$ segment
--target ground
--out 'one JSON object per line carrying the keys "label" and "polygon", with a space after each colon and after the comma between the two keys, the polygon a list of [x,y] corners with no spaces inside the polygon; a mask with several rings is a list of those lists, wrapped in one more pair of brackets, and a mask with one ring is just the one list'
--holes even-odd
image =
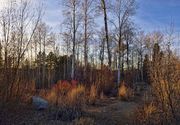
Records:
{"label": "ground", "polygon": [[121,101],[115,98],[107,98],[109,99],[102,100],[98,103],[101,105],[97,106],[90,107],[89,106],[88,111],[95,119],[95,120],[98,124],[105,125],[123,125],[132,124],[134,112],[134,110],[137,108],[138,104],[137,102],[128,101],[130,102]]}
{"label": "ground", "polygon": [[[79,118],[77,121],[77,119],[72,122],[65,122],[57,120],[54,119],[53,113],[54,113],[51,108],[51,110],[46,110],[38,111],[34,109],[31,105],[21,105],[15,108],[14,109],[14,105],[8,106],[10,108],[6,108],[0,109],[0,125],[75,125],[85,125],[83,124],[89,125],[131,125],[133,124],[134,112],[142,101],[143,96],[143,92],[141,92],[141,95],[136,96],[132,99],[134,100],[127,101],[123,101],[121,100],[117,97],[107,97],[103,99],[99,99],[95,104],[96,105],[88,105],[86,106],[82,117],[84,119],[79,122]],[[75,124],[76,121],[79,124]],[[88,120],[88,124],[87,123]]]}
{"label": "ground", "polygon": [[[92,118],[97,125],[125,125],[132,124],[134,112],[138,105],[138,101],[122,101],[117,98],[114,98],[110,97],[112,98],[107,98],[100,100],[98,100],[96,104],[92,106],[87,106],[86,108],[84,117]],[[15,109],[12,107],[6,110],[3,110],[4,113],[0,112],[1,118],[4,117],[0,122],[3,125],[40,125],[38,124],[46,125],[44,124],[52,125],[56,124],[60,125],[67,124],[71,124],[71,122],[68,122],[56,121],[52,119],[51,118],[50,114],[52,114],[51,111],[48,110],[44,111],[37,111],[31,107],[27,108],[27,106],[23,106],[22,104],[22,106]],[[9,114],[4,114],[7,113]]]}

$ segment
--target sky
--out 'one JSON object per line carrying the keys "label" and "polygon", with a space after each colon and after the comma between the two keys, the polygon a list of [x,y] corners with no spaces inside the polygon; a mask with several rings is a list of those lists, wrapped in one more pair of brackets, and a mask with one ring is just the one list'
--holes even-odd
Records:
{"label": "sky", "polygon": [[141,27],[141,28],[147,32],[150,32],[156,30],[162,30],[172,23],[173,23],[175,28],[176,32],[180,32],[180,0],[137,0],[138,4],[138,8],[135,17],[134,16],[136,24]]}
{"label": "sky", "polygon": [[[137,0],[137,2],[138,8],[134,17],[133,18],[135,22],[136,25],[146,32],[150,32],[156,30],[162,30],[166,28],[171,23],[173,23],[175,28],[176,32],[180,32],[180,0]],[[46,13],[44,18],[48,23],[49,24],[55,28],[60,28],[56,26],[63,20],[63,19],[61,11],[62,11],[60,0],[46,0],[46,4],[47,8]]]}
{"label": "sky", "polygon": [[[174,25],[176,34],[180,33],[180,0],[136,0],[137,2],[138,7],[136,13],[133,18],[134,21],[137,27],[141,28],[143,31],[147,32],[158,31],[158,30],[162,31],[165,30],[172,22]],[[31,0],[34,1],[44,1],[45,10],[45,14],[43,18],[44,21],[49,25],[50,25],[55,32],[59,32],[61,29],[60,25],[63,20],[61,1],[62,0]],[[1,9],[8,0],[0,0],[0,9]],[[175,43],[179,46],[180,46],[180,43],[179,42]]]}
{"label": "sky", "polygon": [[[161,30],[167,26],[171,23],[173,23],[176,28],[175,27],[176,32],[180,32],[180,0],[136,0],[137,2],[138,8],[134,17],[133,18],[134,21],[136,25],[146,32],[150,32],[156,30]],[[58,31],[60,27],[59,25],[63,20],[62,9],[61,2],[59,2],[63,0],[31,0],[34,1],[44,1],[45,10],[45,14],[43,18],[55,31]],[[0,10],[4,5],[6,3],[10,0],[0,0]],[[19,1],[21,0],[17,0],[15,1]]]}
{"label": "sky", "polygon": [[180,53],[180,31],[180,0],[137,0],[138,8],[135,16],[134,17],[135,24],[139,27],[144,31],[148,33],[149,32],[155,31],[159,31],[166,32],[167,29],[170,28],[170,25],[173,24],[175,33],[176,39],[174,42],[173,47],[177,53]]}

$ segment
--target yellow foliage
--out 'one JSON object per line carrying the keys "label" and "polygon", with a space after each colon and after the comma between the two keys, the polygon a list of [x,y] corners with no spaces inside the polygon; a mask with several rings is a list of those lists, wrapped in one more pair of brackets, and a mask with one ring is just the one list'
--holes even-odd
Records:
{"label": "yellow foliage", "polygon": [[82,106],[85,102],[85,87],[81,85],[77,86],[79,87],[74,88],[69,92],[67,96],[69,104],[75,106]]}
{"label": "yellow foliage", "polygon": [[152,115],[152,112],[153,114],[156,110],[156,107],[152,104],[154,103],[150,103],[150,104],[144,107],[144,111],[146,116],[147,117],[151,115]]}

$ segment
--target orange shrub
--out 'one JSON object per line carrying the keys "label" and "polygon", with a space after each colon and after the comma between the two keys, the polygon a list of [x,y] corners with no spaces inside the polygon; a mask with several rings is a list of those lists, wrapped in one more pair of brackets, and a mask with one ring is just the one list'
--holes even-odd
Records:
{"label": "orange shrub", "polygon": [[52,90],[59,94],[65,95],[69,92],[67,91],[70,91],[72,87],[70,83],[67,81],[58,81],[57,84],[53,85],[52,89],[50,90]]}
{"label": "orange shrub", "polygon": [[72,107],[78,108],[78,109],[82,108],[83,105],[84,107],[86,97],[85,99],[85,87],[81,85],[77,86],[76,88],[74,88],[70,91],[69,92],[67,96],[68,105]]}
{"label": "orange shrub", "polygon": [[54,85],[50,91],[45,98],[51,103],[54,104],[61,106],[72,106],[70,107],[74,106],[77,107],[83,105],[85,97],[85,87],[81,85],[78,85],[77,87],[77,81],[74,80],[73,82],[72,80],[70,84],[68,81],[58,81],[58,83]]}
{"label": "orange shrub", "polygon": [[135,111],[135,124],[141,125],[139,124],[146,125],[151,125],[149,124],[158,125],[162,123],[160,123],[160,119],[161,119],[159,114],[157,113],[158,111],[156,106],[151,102],[152,103],[148,103],[142,106],[139,106]]}
{"label": "orange shrub", "polygon": [[130,88],[123,82],[123,84],[122,82],[118,90],[118,96],[119,96],[121,100],[126,100],[126,101],[130,99],[131,96],[132,98],[133,94],[133,90]]}

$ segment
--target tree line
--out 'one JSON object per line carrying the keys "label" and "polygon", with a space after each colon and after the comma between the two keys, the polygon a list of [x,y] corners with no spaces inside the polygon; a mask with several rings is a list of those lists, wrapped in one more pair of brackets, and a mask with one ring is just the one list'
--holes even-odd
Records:
{"label": "tree line", "polygon": [[[12,92],[15,86],[17,94],[19,91],[20,84],[28,84],[35,81],[37,88],[48,88],[59,80],[65,79],[68,80],[75,79],[85,84],[92,84],[98,81],[103,84],[108,81],[107,78],[110,73],[113,78],[110,82],[113,84],[119,85],[121,81],[125,80],[128,84],[132,84],[136,82],[149,82],[149,62],[151,61],[156,62],[154,55],[159,46],[166,45],[167,40],[164,40],[165,36],[162,32],[155,32],[147,34],[138,29],[132,18],[135,14],[137,8],[137,4],[135,0],[72,0],[60,1],[63,14],[63,19],[60,28],[63,30],[59,33],[53,32],[52,28],[43,21],[43,16],[45,12],[43,4],[35,4],[29,0],[25,0],[18,2],[12,1],[8,3],[8,6],[2,9],[0,13],[0,26],[1,30],[0,45],[0,58],[1,78],[0,76],[2,91],[5,99],[9,99],[13,96]],[[174,42],[169,40],[168,43]]]}

